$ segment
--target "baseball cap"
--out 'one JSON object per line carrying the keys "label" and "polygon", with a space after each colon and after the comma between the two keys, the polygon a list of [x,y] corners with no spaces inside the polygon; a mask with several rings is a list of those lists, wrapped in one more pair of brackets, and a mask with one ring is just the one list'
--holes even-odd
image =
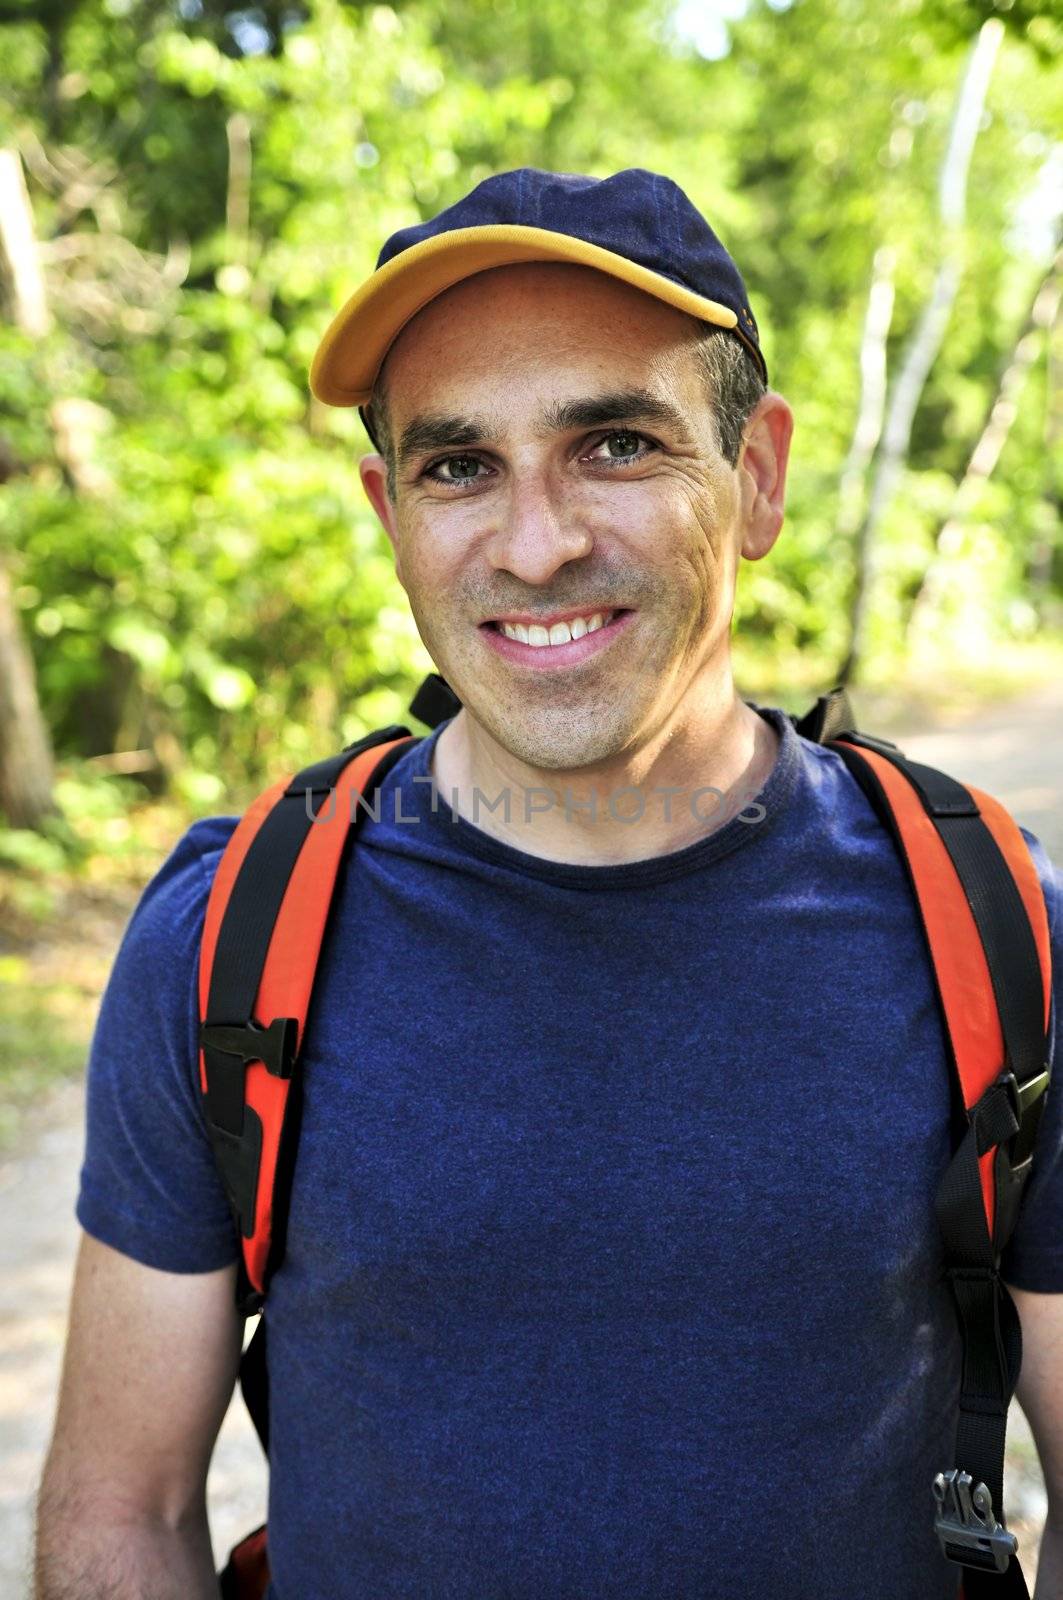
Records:
{"label": "baseball cap", "polygon": [[324,333],[310,366],[310,390],[320,400],[335,407],[365,407],[386,353],[403,327],[434,298],[462,280],[494,267],[527,262],[568,262],[597,269],[707,323],[729,330],[739,339],[766,383],[767,370],[742,277],[724,245],[681,188],[669,178],[640,168],[629,168],[602,180],[526,167],[493,175],[435,217],[392,233],[380,251],[375,271],[348,299]]}

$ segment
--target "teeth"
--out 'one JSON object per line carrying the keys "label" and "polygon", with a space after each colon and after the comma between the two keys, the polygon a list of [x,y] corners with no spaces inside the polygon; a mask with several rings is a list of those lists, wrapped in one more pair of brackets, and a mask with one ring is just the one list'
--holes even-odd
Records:
{"label": "teeth", "polygon": [[499,625],[506,637],[537,647],[563,644],[597,630],[611,620],[616,613],[610,611],[603,613],[596,613],[588,618],[574,618],[571,623],[559,622],[548,628],[535,624],[528,626],[518,623],[503,622]]}

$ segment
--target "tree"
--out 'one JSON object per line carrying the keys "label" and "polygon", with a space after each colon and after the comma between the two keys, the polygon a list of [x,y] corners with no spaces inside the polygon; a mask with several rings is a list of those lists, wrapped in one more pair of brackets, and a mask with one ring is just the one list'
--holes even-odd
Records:
{"label": "tree", "polygon": [[[35,828],[54,811],[52,751],[38,697],[33,661],[24,639],[13,602],[9,574],[0,563],[0,805],[12,827]],[[15,322],[30,337],[48,333],[51,323],[37,252],[32,214],[19,158],[13,150],[0,148],[0,253],[8,281]]]}
{"label": "tree", "polygon": [[949,513],[934,538],[932,557],[913,596],[908,617],[907,637],[912,642],[930,627],[948,581],[947,572],[948,558],[961,543],[963,526],[976,502],[980,490],[994,472],[1018,413],[1020,398],[1031,368],[1040,351],[1047,350],[1049,337],[1058,313],[1063,283],[1063,251],[1057,249],[1049,268],[1036,285],[1032,299],[989,406],[985,420],[958,486]]}
{"label": "tree", "polygon": [[[231,10],[218,0],[82,0],[75,4],[0,2],[0,144],[19,150],[28,173],[52,333],[37,337],[0,322],[0,447],[19,467],[0,501],[0,548],[60,759],[99,758],[129,771],[146,762],[192,804],[210,806],[386,721],[403,720],[417,676],[431,665],[394,576],[391,552],[364,500],[355,465],[367,442],[356,414],[318,406],[308,397],[307,366],[321,332],[394,230],[440,210],[491,172],[527,164],[601,175],[635,164],[671,174],[699,205],[742,267],[775,385],[793,401],[798,420],[784,534],[765,561],[743,565],[736,606],[738,678],[779,698],[823,686],[847,647],[853,539],[865,514],[867,463],[881,461],[882,372],[897,373],[924,309],[929,263],[939,263],[938,185],[972,13],[943,0],[882,9],[865,0],[753,0],[718,59],[701,56],[673,0],[398,0],[391,5],[318,0]],[[1024,311],[1030,256],[1013,223],[1058,134],[1059,73],[1042,20],[1021,0],[1008,12],[975,149],[963,231],[965,262],[947,332],[918,395],[899,476],[877,523],[863,670],[886,672],[903,647],[904,621]],[[991,484],[1002,505],[991,538],[995,622],[1006,630],[1036,541],[1048,606],[1063,582],[1046,541],[1044,438],[1019,417]]]}
{"label": "tree", "polygon": [[991,75],[1004,30],[999,19],[986,20],[971,48],[959,88],[949,142],[940,172],[939,211],[942,233],[941,257],[920,318],[913,331],[891,393],[866,512],[853,540],[854,583],[850,608],[850,644],[835,677],[840,684],[851,683],[860,665],[876,535],[886,508],[897,487],[909,448],[914,418],[927,379],[942,345],[959,285],[963,254],[961,231],[965,216],[968,173]]}

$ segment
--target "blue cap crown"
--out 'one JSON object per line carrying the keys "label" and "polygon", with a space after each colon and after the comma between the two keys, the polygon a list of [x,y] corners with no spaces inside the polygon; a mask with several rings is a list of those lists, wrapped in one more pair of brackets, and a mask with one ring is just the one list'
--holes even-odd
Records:
{"label": "blue cap crown", "polygon": [[431,219],[395,232],[385,243],[376,262],[378,269],[408,248],[441,234],[471,227],[505,224],[532,227],[569,235],[608,250],[732,310],[738,319],[735,330],[766,382],[767,371],[744,283],[736,264],[705,219],[674,180],[644,169],[630,168],[600,180],[581,175],[557,173],[526,167],[487,177],[467,195]]}

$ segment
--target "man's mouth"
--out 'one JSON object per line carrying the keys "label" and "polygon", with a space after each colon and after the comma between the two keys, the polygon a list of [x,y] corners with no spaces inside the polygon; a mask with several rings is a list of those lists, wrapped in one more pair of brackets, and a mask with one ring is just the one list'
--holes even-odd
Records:
{"label": "man's mouth", "polygon": [[620,613],[620,608],[571,615],[548,624],[532,621],[528,622],[504,619],[494,619],[487,625],[497,629],[508,638],[539,648],[562,645],[606,626]]}
{"label": "man's mouth", "polygon": [[536,666],[562,666],[576,663],[596,653],[613,639],[635,613],[627,608],[600,609],[595,611],[579,611],[574,608],[562,616],[537,620],[531,617],[506,616],[488,620],[479,626],[487,644],[510,660]]}

